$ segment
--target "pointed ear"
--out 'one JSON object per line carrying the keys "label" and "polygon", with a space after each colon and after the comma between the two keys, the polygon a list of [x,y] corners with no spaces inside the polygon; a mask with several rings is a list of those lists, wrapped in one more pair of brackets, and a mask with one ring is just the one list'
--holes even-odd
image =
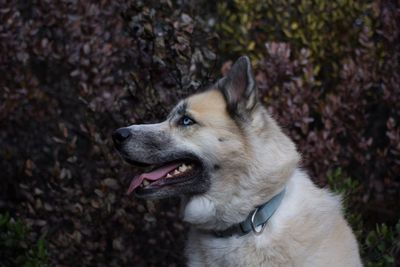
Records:
{"label": "pointed ear", "polygon": [[228,74],[224,77],[218,81],[218,87],[223,94],[227,103],[229,112],[232,114],[242,116],[251,112],[256,105],[258,100],[257,93],[257,89],[256,84],[251,65],[250,59],[246,56],[242,56],[237,60],[231,68]]}

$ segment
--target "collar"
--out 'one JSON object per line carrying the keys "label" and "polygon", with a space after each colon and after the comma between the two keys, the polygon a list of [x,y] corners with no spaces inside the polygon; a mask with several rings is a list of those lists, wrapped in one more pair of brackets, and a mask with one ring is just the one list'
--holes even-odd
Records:
{"label": "collar", "polygon": [[282,200],[285,193],[285,189],[284,189],[267,202],[259,206],[250,213],[246,219],[240,223],[235,224],[224,230],[220,231],[210,231],[216,237],[221,238],[235,236],[233,235],[243,236],[251,232],[252,232],[256,235],[260,235],[263,231],[269,219],[270,219],[281,203]]}

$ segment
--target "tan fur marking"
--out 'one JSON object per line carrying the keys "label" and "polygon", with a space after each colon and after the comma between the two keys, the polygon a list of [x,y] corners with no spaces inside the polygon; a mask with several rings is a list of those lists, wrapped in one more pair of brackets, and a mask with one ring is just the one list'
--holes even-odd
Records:
{"label": "tan fur marking", "polygon": [[238,126],[228,113],[227,109],[227,105],[225,99],[220,91],[216,89],[212,89],[214,90],[209,90],[202,93],[191,96],[188,100],[188,112],[194,116],[200,124],[207,126],[211,126],[215,129],[221,128],[228,129],[232,133],[240,140],[243,145],[244,151],[243,151],[246,156],[251,154],[250,147],[247,143],[247,139],[242,130]]}
{"label": "tan fur marking", "polygon": [[216,120],[220,121],[224,121],[226,122],[230,121],[229,115],[226,110],[226,104],[222,94],[217,90],[210,90],[193,96],[188,99],[188,112],[194,115],[200,122],[209,123],[211,118],[211,122]]}

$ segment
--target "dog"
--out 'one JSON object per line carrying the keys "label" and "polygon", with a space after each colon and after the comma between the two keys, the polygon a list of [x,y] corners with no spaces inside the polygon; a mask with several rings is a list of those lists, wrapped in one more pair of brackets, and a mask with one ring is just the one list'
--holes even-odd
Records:
{"label": "dog", "polygon": [[121,156],[129,163],[147,168],[145,172],[133,178],[127,193],[135,193],[136,197],[150,199],[182,197],[182,219],[191,225],[185,252],[189,266],[293,266],[297,267],[328,266],[343,267],[362,266],[356,239],[342,212],[341,199],[327,190],[316,187],[305,172],[299,166],[300,156],[293,142],[283,132],[258,99],[256,83],[249,58],[244,56],[235,62],[226,76],[218,80],[214,85],[179,102],[164,122],[154,124],[134,125],[116,130],[113,134],[114,143]]}

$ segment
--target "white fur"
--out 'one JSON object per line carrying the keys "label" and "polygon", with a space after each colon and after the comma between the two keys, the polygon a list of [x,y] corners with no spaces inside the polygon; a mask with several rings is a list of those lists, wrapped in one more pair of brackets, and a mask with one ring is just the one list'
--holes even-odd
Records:
{"label": "white fur", "polygon": [[191,198],[189,202],[186,204],[184,211],[184,220],[194,225],[199,224],[203,224],[209,221],[214,217],[215,217],[216,213],[215,207],[213,202],[205,196],[196,196],[192,198]]}
{"label": "white fur", "polygon": [[[186,252],[189,260],[188,266],[282,266],[311,267],[316,266],[355,267],[362,266],[359,256],[357,243],[342,215],[340,199],[324,189],[320,189],[315,186],[304,172],[296,170],[290,178],[286,185],[286,194],[280,206],[270,220],[261,236],[251,234],[241,237],[217,238],[209,234],[205,234],[193,228],[190,233]],[[200,197],[192,200],[186,207],[185,220],[201,220],[201,214],[208,218],[214,211],[213,204]]]}

